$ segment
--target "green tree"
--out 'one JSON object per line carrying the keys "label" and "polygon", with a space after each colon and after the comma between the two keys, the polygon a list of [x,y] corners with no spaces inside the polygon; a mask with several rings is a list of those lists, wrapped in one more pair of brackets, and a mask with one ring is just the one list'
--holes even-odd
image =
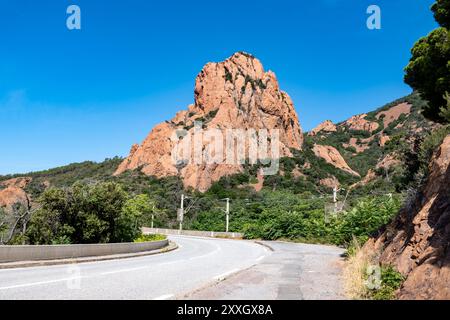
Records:
{"label": "green tree", "polygon": [[445,94],[450,90],[450,34],[448,30],[449,25],[450,7],[450,0],[439,0],[432,7],[436,19],[441,27],[433,31],[427,36],[420,39],[411,50],[412,56],[409,63],[405,69],[405,82],[420,93],[430,103],[423,109],[423,114],[430,119],[436,121],[445,122],[444,118],[441,114],[441,108],[446,106]]}
{"label": "green tree", "polygon": [[433,4],[432,8],[431,8],[434,13],[435,20],[442,26],[448,29],[450,28],[450,0],[437,0],[435,4]]}
{"label": "green tree", "polygon": [[445,98],[447,102],[446,106],[441,108],[440,116],[447,122],[450,123],[450,94],[448,93],[447,92]]}
{"label": "green tree", "polygon": [[39,201],[42,207],[32,216],[27,234],[30,243],[37,244],[68,243],[97,243],[120,242],[133,240],[127,236],[133,233],[135,226],[130,223],[122,209],[128,198],[127,193],[117,183],[102,183],[91,185],[78,183],[70,188],[59,189],[53,188],[44,192]]}
{"label": "green tree", "polygon": [[388,197],[378,197],[375,198],[359,201],[356,206],[344,214],[342,218],[338,219],[334,230],[335,236],[335,242],[338,244],[350,244],[354,236],[360,243],[364,243],[372,234],[391,221],[397,214],[400,207],[399,199]]}
{"label": "green tree", "polygon": [[8,223],[6,213],[4,209],[0,207],[0,243],[3,238],[3,234],[8,228]]}
{"label": "green tree", "polygon": [[123,239],[127,241],[133,241],[141,235],[141,228],[144,221],[148,220],[151,215],[155,213],[156,209],[155,202],[150,200],[149,196],[145,194],[141,194],[134,197],[128,200],[123,206],[122,213],[119,218],[119,226],[120,226],[117,230],[117,237]]}

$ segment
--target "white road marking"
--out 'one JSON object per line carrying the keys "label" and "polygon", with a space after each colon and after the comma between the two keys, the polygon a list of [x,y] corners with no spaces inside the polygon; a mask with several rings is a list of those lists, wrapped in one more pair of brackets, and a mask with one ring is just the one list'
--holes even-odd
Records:
{"label": "white road marking", "polygon": [[0,287],[0,290],[4,290],[20,288],[35,286],[43,285],[48,284],[71,281],[83,278],[84,277],[69,277],[71,278],[66,278],[53,280],[45,281],[30,283],[15,285],[4,287]]}
{"label": "white road marking", "polygon": [[170,299],[174,297],[174,294],[165,294],[167,295],[163,295],[155,298],[152,300],[166,300]]}
{"label": "white road marking", "polygon": [[142,270],[150,267],[146,266],[145,267],[141,267],[126,269],[122,269],[113,271],[105,272],[104,272],[99,275],[107,275],[120,273],[136,271],[141,270]]}
{"label": "white road marking", "polygon": [[215,277],[213,278],[217,281],[221,281],[225,279],[226,277],[239,271],[239,269],[234,269],[230,271]]}
{"label": "white road marking", "polygon": [[258,262],[264,259],[266,257],[264,256],[261,256],[255,260],[258,261]]}

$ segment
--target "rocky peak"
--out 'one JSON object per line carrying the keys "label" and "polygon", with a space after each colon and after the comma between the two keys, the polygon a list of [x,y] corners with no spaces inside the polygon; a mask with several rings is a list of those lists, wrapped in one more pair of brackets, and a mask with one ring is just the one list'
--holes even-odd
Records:
{"label": "rocky peak", "polygon": [[321,132],[327,132],[327,133],[331,132],[335,132],[337,131],[337,127],[336,126],[332,121],[328,120],[326,120],[320,124],[310,132],[309,133],[308,135],[313,136],[314,136]]}
{"label": "rocky peak", "polygon": [[[216,63],[207,63],[198,75],[195,82],[194,97],[194,104],[190,105],[187,110],[181,111],[170,121],[157,125],[141,145],[133,148],[130,154],[119,167],[115,174],[119,174],[127,170],[141,169],[144,174],[160,177],[172,175],[180,175],[183,179],[185,186],[204,191],[222,176],[236,173],[242,170],[242,165],[220,164],[208,165],[191,163],[180,167],[173,163],[171,156],[172,151],[176,145],[170,138],[177,130],[183,129],[190,133],[194,131],[196,122],[201,122],[203,129],[220,129],[223,133],[227,129],[256,130],[263,129],[271,130],[276,129],[280,132],[279,145],[280,157],[291,156],[291,149],[301,149],[303,141],[302,132],[293,103],[288,94],[280,90],[277,78],[273,72],[265,71],[260,61],[250,54],[239,52],[222,62]],[[208,142],[203,142],[203,150],[208,149]]]}

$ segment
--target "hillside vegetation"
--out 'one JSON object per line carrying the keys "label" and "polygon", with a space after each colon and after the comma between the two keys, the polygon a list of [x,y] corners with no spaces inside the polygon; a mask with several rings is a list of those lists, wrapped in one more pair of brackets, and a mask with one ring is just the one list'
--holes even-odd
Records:
{"label": "hillside vegetation", "polygon": [[[257,190],[259,165],[245,165],[242,173],[226,176],[215,182],[207,192],[201,193],[192,189],[185,190],[180,177],[170,177],[159,179],[145,175],[138,170],[126,172],[117,176],[112,175],[123,160],[119,158],[108,159],[101,163],[85,162],[28,174],[0,177],[0,182],[19,177],[33,178],[24,189],[30,196],[35,207],[41,208],[27,222],[27,232],[18,232],[9,243],[47,243],[56,242],[71,243],[121,241],[130,241],[134,232],[119,236],[116,231],[108,231],[111,223],[127,212],[124,208],[125,203],[145,195],[151,208],[139,218],[139,225],[150,225],[153,213],[155,227],[177,228],[176,213],[182,193],[190,197],[186,204],[191,209],[186,213],[184,228],[220,231],[225,230],[224,198],[231,198],[230,231],[241,232],[248,238],[276,239],[349,245],[354,236],[362,242],[392,219],[396,214],[410,182],[409,177],[418,169],[407,161],[411,155],[424,163],[426,151],[415,150],[411,141],[426,141],[432,125],[421,116],[420,111],[425,102],[415,93],[380,108],[364,116],[365,120],[378,123],[379,127],[375,131],[353,130],[347,121],[337,124],[335,132],[319,132],[314,135],[305,133],[303,151],[292,150],[294,157],[281,159],[279,174],[263,178],[262,190]],[[104,182],[123,197],[119,210],[109,218],[105,210],[95,204],[97,190],[105,189]],[[359,176],[343,170],[315,154],[315,145],[330,146],[336,149],[351,169],[357,172]],[[379,115],[403,103],[410,105],[410,112],[398,115],[386,126]],[[335,185],[339,187],[338,200],[345,203],[344,211],[335,214],[326,210],[332,204],[332,189]],[[390,154],[396,160],[385,168],[377,168],[377,164]],[[355,147],[366,146],[358,152],[351,147],[352,140],[356,141]],[[381,146],[380,136],[388,136],[390,140]],[[76,193],[87,197],[73,202]],[[56,216],[57,224],[47,225],[46,220],[54,221]],[[371,180],[364,178],[372,170]],[[93,230],[81,233],[80,228]],[[68,211],[79,212],[74,215],[68,215]],[[329,179],[334,183],[323,183]],[[136,211],[145,209],[137,206]],[[93,204],[98,212],[92,209]]]}

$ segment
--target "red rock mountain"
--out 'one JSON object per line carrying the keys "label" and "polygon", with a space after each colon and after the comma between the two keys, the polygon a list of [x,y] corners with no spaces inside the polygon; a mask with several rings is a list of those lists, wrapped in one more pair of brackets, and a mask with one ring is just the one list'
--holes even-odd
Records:
{"label": "red rock mountain", "polygon": [[[148,175],[162,177],[178,175],[182,177],[185,187],[192,187],[201,191],[206,191],[212,184],[223,176],[240,172],[243,167],[239,164],[200,164],[190,163],[184,166],[178,166],[172,159],[171,155],[176,143],[171,138],[174,132],[184,128],[189,134],[195,130],[194,121],[202,121],[204,129],[218,129],[224,132],[228,129],[265,129],[269,130],[278,129],[280,134],[280,157],[291,156],[291,149],[301,149],[303,138],[302,132],[294,106],[288,94],[280,90],[278,82],[274,73],[270,71],[265,71],[260,61],[251,55],[241,52],[220,63],[207,63],[196,79],[194,95],[196,100],[187,110],[179,112],[171,121],[167,121],[156,126],[141,145],[134,145],[131,149],[130,155],[123,161],[115,173],[117,175],[129,170],[139,170]],[[208,142],[203,142],[203,150],[208,149]]]}

